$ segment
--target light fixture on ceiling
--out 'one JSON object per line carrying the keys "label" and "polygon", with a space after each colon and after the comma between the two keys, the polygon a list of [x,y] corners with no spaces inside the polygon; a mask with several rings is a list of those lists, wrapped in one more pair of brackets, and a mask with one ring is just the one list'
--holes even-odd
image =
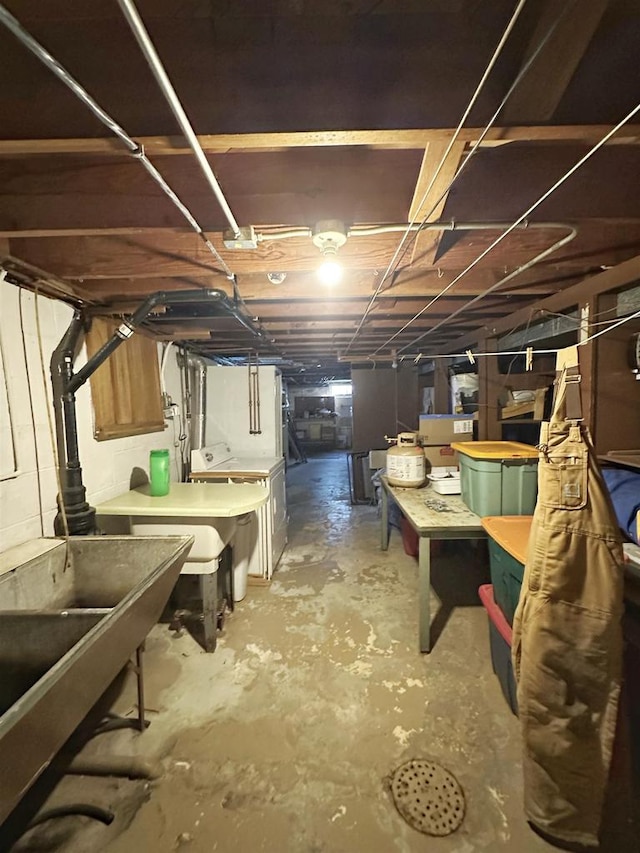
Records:
{"label": "light fixture on ceiling", "polygon": [[347,235],[343,221],[331,219],[318,222],[313,231],[312,240],[315,246],[319,248],[323,257],[323,261],[316,273],[322,283],[330,286],[338,283],[342,279],[343,268],[336,258],[338,250],[346,243]]}
{"label": "light fixture on ceiling", "polygon": [[286,272],[268,272],[267,275],[268,281],[273,284],[277,285],[281,284],[285,281],[286,277]]}

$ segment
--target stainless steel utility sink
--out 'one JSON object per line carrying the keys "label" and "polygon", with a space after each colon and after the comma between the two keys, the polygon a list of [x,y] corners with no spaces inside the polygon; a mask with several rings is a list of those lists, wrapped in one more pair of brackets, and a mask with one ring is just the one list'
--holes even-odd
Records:
{"label": "stainless steel utility sink", "polygon": [[4,769],[0,777],[0,820],[1,824],[143,641],[163,610],[194,539],[189,536],[104,536],[70,538],[68,545],[61,539],[39,539],[0,555],[0,764]]}

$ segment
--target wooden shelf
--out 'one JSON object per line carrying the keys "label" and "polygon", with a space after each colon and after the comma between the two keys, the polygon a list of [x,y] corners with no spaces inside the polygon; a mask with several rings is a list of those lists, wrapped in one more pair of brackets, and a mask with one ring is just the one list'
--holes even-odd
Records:
{"label": "wooden shelf", "polygon": [[619,452],[613,451],[607,454],[599,455],[598,457],[599,461],[627,468],[631,468],[636,470],[640,470],[640,450],[636,451],[621,451]]}

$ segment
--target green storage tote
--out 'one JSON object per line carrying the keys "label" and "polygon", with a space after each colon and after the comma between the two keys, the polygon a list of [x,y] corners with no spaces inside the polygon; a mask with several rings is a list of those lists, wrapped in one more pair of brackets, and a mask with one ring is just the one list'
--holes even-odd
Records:
{"label": "green storage tote", "polygon": [[480,516],[529,515],[534,511],[537,494],[537,474],[538,452],[534,447],[516,442],[455,442],[450,445],[458,452],[461,476],[461,497],[471,511]]}
{"label": "green storage tote", "polygon": [[482,524],[489,535],[488,541],[491,577],[495,602],[503,613],[509,625],[513,625],[513,619],[520,595],[527,553],[528,543],[532,520],[532,516],[483,517]]}

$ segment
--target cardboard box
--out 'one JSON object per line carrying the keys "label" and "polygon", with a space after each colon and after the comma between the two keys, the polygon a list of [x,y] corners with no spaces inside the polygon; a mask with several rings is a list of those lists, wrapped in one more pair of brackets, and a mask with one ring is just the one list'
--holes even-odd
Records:
{"label": "cardboard box", "polygon": [[449,444],[435,446],[425,446],[423,449],[426,461],[426,473],[428,474],[434,468],[458,466],[458,455]]}
{"label": "cardboard box", "polygon": [[469,415],[419,415],[419,434],[423,445],[442,445],[449,444],[454,441],[467,441],[473,439],[473,418]]}

